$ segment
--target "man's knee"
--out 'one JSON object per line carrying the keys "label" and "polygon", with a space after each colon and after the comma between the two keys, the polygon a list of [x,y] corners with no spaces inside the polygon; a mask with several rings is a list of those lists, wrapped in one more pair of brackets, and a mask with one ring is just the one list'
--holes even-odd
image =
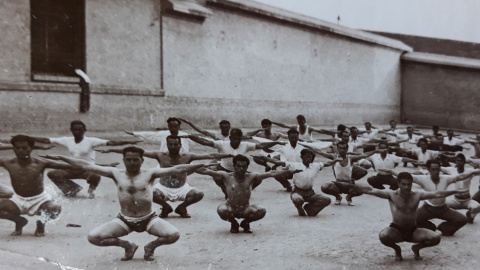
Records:
{"label": "man's knee", "polygon": [[164,203],[166,201],[166,197],[160,190],[156,189],[154,189],[153,194],[153,202],[154,202],[158,204]]}
{"label": "man's knee", "polygon": [[102,235],[98,233],[97,230],[93,230],[89,232],[87,238],[90,243],[96,245],[100,245],[101,241],[103,240],[101,236]]}
{"label": "man's knee", "polygon": [[322,192],[327,193],[327,192],[330,193],[334,191],[332,187],[332,183],[328,183],[321,185],[321,188]]}
{"label": "man's knee", "polygon": [[256,210],[255,210],[250,214],[253,218],[258,219],[259,219],[263,218],[266,214],[266,209],[264,208],[256,208]]}
{"label": "man's knee", "polygon": [[166,244],[172,244],[176,242],[180,238],[180,234],[178,230],[175,231],[165,236],[166,242]]}
{"label": "man's knee", "polygon": [[376,184],[376,178],[377,177],[374,176],[367,178],[368,185],[369,184],[372,186]]}
{"label": "man's knee", "polygon": [[224,204],[222,205],[221,205],[217,208],[217,212],[221,219],[226,220],[230,219],[234,217],[234,214],[231,208]]}
{"label": "man's knee", "polygon": [[299,206],[303,205],[304,201],[303,199],[300,195],[296,193],[292,193],[290,197],[292,201],[295,206]]}
{"label": "man's knee", "polygon": [[192,190],[188,193],[186,197],[190,197],[194,200],[197,201],[201,200],[204,196],[204,193],[203,192],[199,190],[194,189]]}
{"label": "man's knee", "polygon": [[47,174],[48,177],[52,180],[58,180],[62,178],[63,178],[64,172],[62,171],[56,170],[52,170],[54,171],[49,171]]}

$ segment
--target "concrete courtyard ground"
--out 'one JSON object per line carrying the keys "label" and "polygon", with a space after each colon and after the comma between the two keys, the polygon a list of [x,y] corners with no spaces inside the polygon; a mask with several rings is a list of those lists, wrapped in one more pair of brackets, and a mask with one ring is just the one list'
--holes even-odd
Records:
{"label": "concrete courtyard ground", "polygon": [[[172,213],[167,220],[180,230],[181,237],[175,244],[158,248],[155,253],[156,262],[143,261],[143,245],[155,238],[145,233],[133,233],[123,238],[137,243],[140,247],[132,260],[127,262],[119,261],[125,251],[116,247],[99,247],[89,244],[86,237],[91,229],[113,219],[120,211],[115,187],[112,180],[103,177],[93,200],[87,198],[85,181],[77,180],[84,188],[77,198],[69,199],[59,195],[59,191],[45,175],[46,189],[54,195],[63,208],[60,217],[46,227],[47,235],[41,239],[33,236],[36,217],[30,217],[23,235],[15,237],[8,235],[15,229],[12,222],[0,220],[0,269],[212,269],[434,269],[477,269],[480,262],[480,220],[465,226],[452,237],[444,237],[438,246],[422,250],[423,261],[414,261],[410,243],[401,243],[405,260],[401,262],[394,261],[394,252],[379,242],[377,234],[391,223],[391,216],[387,201],[368,195],[354,198],[355,206],[351,207],[345,204],[328,206],[316,217],[299,217],[288,195],[274,179],[266,179],[252,194],[251,203],[267,208],[266,218],[252,224],[253,234],[230,234],[229,223],[221,220],[216,213],[217,206],[225,202],[220,190],[209,177],[194,174],[188,178],[191,185],[204,191],[205,196],[203,200],[189,208],[192,219],[183,219]],[[332,168],[327,168],[318,174],[314,189],[318,193],[322,184],[333,180]],[[97,161],[102,162],[121,161],[121,154],[97,154]],[[124,137],[119,133],[103,133],[87,132],[87,136],[110,137]],[[192,143],[192,152],[213,152],[214,150]],[[9,175],[4,169],[0,169],[0,183],[9,184]],[[62,154],[67,153],[61,146],[46,152]],[[12,151],[1,151],[0,158],[13,157]],[[146,149],[158,149],[156,145],[143,143],[139,145]],[[478,190],[478,176],[473,181],[471,192]],[[149,167],[156,165],[155,161],[146,159],[144,166]],[[251,164],[250,171],[262,171],[259,166]],[[415,171],[413,167],[404,168],[399,165],[398,170]],[[67,224],[77,224],[82,227],[67,227]],[[2,134],[1,138],[7,138],[12,134]],[[358,182],[366,183],[366,177]],[[34,151],[33,156],[42,152]],[[317,156],[316,162],[323,160]],[[369,175],[376,173],[371,169]]]}

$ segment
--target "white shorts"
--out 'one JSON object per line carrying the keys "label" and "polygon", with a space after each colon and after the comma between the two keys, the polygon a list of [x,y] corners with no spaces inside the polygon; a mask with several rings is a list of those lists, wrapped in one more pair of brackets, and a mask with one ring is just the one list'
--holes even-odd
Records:
{"label": "white shorts", "polygon": [[180,201],[184,201],[188,192],[190,192],[193,188],[187,183],[185,183],[185,185],[179,188],[169,188],[164,186],[160,184],[156,184],[153,188],[157,189],[162,192],[165,196],[167,201],[173,201],[171,202]]}
{"label": "white shorts", "polygon": [[51,201],[51,197],[44,190],[44,192],[38,195],[31,197],[22,197],[16,194],[14,194],[10,200],[17,205],[20,210],[20,214],[27,214],[31,216],[34,216],[37,212],[40,206],[47,201]]}

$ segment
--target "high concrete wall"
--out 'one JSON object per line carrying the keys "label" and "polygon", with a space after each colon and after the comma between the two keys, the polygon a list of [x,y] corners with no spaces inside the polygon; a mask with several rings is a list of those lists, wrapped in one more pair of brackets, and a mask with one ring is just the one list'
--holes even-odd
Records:
{"label": "high concrete wall", "polygon": [[159,26],[160,10],[159,1],[145,0],[137,0],[133,3],[127,0],[86,0],[86,28],[87,50],[87,72],[92,80],[93,85],[111,88],[136,89],[153,89],[160,90],[160,36]]}
{"label": "high concrete wall", "polygon": [[23,82],[29,80],[30,76],[30,54],[31,50],[30,35],[30,19],[29,6],[29,0],[2,0],[0,3],[0,28],[1,38],[0,53],[1,57],[0,66],[0,81],[8,81]]}
{"label": "high concrete wall", "polygon": [[[0,23],[5,32],[0,51],[4,57],[0,64],[0,124],[5,132],[25,132],[65,130],[72,119],[85,120],[90,130],[148,129],[166,125],[165,120],[171,116],[180,116],[195,120],[203,127],[216,127],[219,119],[229,119],[234,126],[247,127],[258,126],[260,119],[266,117],[293,124],[296,115],[301,113],[307,117],[309,124],[324,125],[361,122],[367,120],[380,123],[399,116],[400,94],[400,54],[411,49],[402,43],[294,14],[257,5],[248,1],[226,0],[209,0],[202,2],[209,11],[195,12],[160,16],[160,0],[86,0],[86,40],[87,72],[92,81],[91,107],[87,113],[79,113],[79,86],[72,84],[30,82],[30,9],[28,0],[0,1]],[[198,14],[207,14],[206,19],[199,19]],[[192,2],[175,1],[184,5]]]}
{"label": "high concrete wall", "polygon": [[480,111],[479,107],[480,97],[480,60],[469,59],[422,53],[407,53],[402,58],[402,121],[409,121],[414,124],[425,125],[438,125],[442,127],[476,130],[480,130]]}
{"label": "high concrete wall", "polygon": [[[395,48],[371,44],[316,27],[305,27],[295,22],[280,22],[274,18],[259,15],[257,10],[246,8],[240,9],[233,7],[229,1],[206,1],[214,15],[201,22],[170,16],[163,17],[164,71],[164,85],[167,96],[220,99],[219,110],[225,114],[231,109],[224,105],[235,100],[254,101],[255,105],[251,107],[246,101],[243,112],[238,115],[228,115],[229,119],[244,122],[248,125],[257,125],[262,118],[268,117],[293,123],[297,114],[305,114],[311,124],[337,124],[343,122],[353,123],[366,121],[385,122],[392,118],[398,118],[400,99],[400,71],[399,58],[402,51]],[[266,110],[254,115],[255,106],[260,106]],[[200,121],[203,115],[192,116]],[[214,112],[205,114],[215,117]]]}

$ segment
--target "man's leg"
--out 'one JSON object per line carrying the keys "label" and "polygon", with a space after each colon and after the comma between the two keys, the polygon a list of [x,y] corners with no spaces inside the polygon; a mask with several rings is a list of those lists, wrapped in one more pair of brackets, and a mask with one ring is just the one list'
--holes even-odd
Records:
{"label": "man's leg", "polygon": [[393,249],[394,249],[395,253],[395,260],[398,261],[402,261],[403,259],[400,246],[395,243],[402,242],[402,237],[401,233],[397,230],[391,227],[387,227],[380,232],[379,235],[380,242],[384,245]]}
{"label": "man's leg", "polygon": [[143,258],[148,261],[154,261],[153,255],[156,248],[162,245],[166,245],[175,243],[179,239],[180,235],[179,230],[169,223],[162,219],[156,218],[152,222],[147,230],[148,233],[158,237],[156,240],[152,241],[146,245],[145,245],[144,249],[145,253]]}
{"label": "man's leg", "polygon": [[472,200],[476,201],[476,202],[480,203],[480,187],[479,185],[479,190],[472,196]]}
{"label": "man's leg", "polygon": [[413,245],[412,248],[416,260],[422,260],[422,256],[421,258],[419,251],[424,248],[434,246],[439,244],[441,239],[440,235],[427,229],[419,228],[413,233],[412,241],[417,244]]}
{"label": "man's leg", "polygon": [[14,192],[12,188],[8,186],[1,184],[0,185],[0,198],[11,198],[13,196]]}
{"label": "man's leg", "polygon": [[470,210],[468,210],[466,215],[469,223],[473,223],[475,217],[479,212],[480,214],[480,203],[477,202],[473,200],[469,200],[468,203],[467,208]]}
{"label": "man's leg", "polygon": [[368,172],[365,168],[361,168],[363,167],[357,165],[353,165],[352,170],[352,176],[351,174],[352,179],[356,181],[359,180],[368,174]]}
{"label": "man's leg", "polygon": [[86,179],[88,184],[89,184],[88,195],[89,193],[89,198],[92,199],[95,197],[95,193],[94,193],[100,182],[101,178],[101,176],[100,175],[88,172],[87,172],[84,178]]}
{"label": "man's leg", "polygon": [[88,240],[91,244],[99,246],[117,246],[121,247],[125,249],[125,256],[120,260],[124,261],[132,259],[136,250],[137,250],[138,246],[134,243],[119,239],[121,237],[129,234],[129,230],[124,227],[114,220],[106,223],[95,228],[88,234]]}
{"label": "man's leg", "polygon": [[291,192],[292,191],[291,182],[290,184],[289,179],[292,179],[292,176],[288,177],[288,176],[284,177],[275,177],[274,179],[280,183],[286,190],[287,192]]}
{"label": "man's leg", "polygon": [[417,226],[421,228],[425,228],[434,231],[437,229],[436,225],[429,221],[434,218],[435,218],[439,215],[438,214],[435,208],[431,206],[430,206],[426,203],[425,203],[420,207],[418,208],[416,220]]}
{"label": "man's leg", "polygon": [[321,186],[321,189],[323,193],[328,194],[336,197],[335,205],[339,205],[341,202],[342,198],[340,194],[340,189],[333,183],[326,183]]}
{"label": "man's leg", "polygon": [[44,202],[39,208],[36,214],[41,216],[41,217],[37,222],[37,226],[34,235],[38,237],[45,236],[45,224],[49,221],[53,219],[57,218],[60,213],[62,208],[60,207],[62,206],[57,203],[49,200],[49,201]]}
{"label": "man's leg", "polygon": [[331,199],[320,194],[314,194],[305,199],[305,201],[308,202],[304,207],[305,210],[309,217],[310,216],[315,216],[326,207],[331,204]]}
{"label": "man's leg", "polygon": [[389,185],[391,190],[396,190],[400,187],[398,185],[398,181],[397,179],[392,176],[394,175],[387,175],[385,176],[384,176],[387,183],[387,185]]}
{"label": "man's leg", "polygon": [[441,231],[443,236],[451,236],[458,230],[465,225],[468,221],[467,217],[457,211],[452,209],[445,205],[445,209],[437,218],[445,220],[445,221],[438,225],[438,230],[440,230]]}
{"label": "man's leg", "polygon": [[175,210],[175,213],[179,214],[181,217],[185,218],[189,218],[191,217],[188,213],[186,208],[190,205],[198,202],[204,197],[204,193],[197,189],[193,188],[187,194],[183,203],[179,204]]}
{"label": "man's leg", "polygon": [[271,170],[272,169],[265,160],[262,159],[257,157],[253,157],[253,161],[257,164],[261,165],[261,166],[265,167],[265,172],[267,172]]}
{"label": "man's leg", "polygon": [[249,205],[244,211],[243,215],[241,216],[245,219],[240,223],[240,225],[244,230],[245,233],[253,233],[250,229],[250,223],[261,219],[266,215],[266,210],[265,208],[261,208],[255,205]]}
{"label": "man's leg", "polygon": [[346,194],[347,192],[346,200],[349,206],[354,206],[354,204],[352,198],[355,197],[360,196],[363,194],[357,191],[347,190],[349,191],[345,191]]}
{"label": "man's leg", "polygon": [[65,196],[72,197],[76,196],[76,195],[82,188],[81,186],[70,180],[72,176],[70,172],[65,170],[52,170],[47,173],[47,175],[56,186],[63,192]]}
{"label": "man's leg", "polygon": [[377,189],[384,189],[386,188],[382,185],[384,184],[381,178],[377,175],[373,176],[372,176],[367,179],[368,184],[369,184],[373,187]]}
{"label": "man's leg", "polygon": [[235,218],[234,210],[230,205],[226,204],[222,204],[217,208],[217,212],[221,219],[222,219],[231,223],[231,227],[230,232],[233,233],[238,233],[239,231],[239,225]]}
{"label": "man's leg", "polygon": [[28,220],[20,215],[21,212],[17,205],[13,202],[9,200],[0,200],[0,219],[6,219],[11,221],[15,223],[16,224],[15,229],[16,230],[10,234],[13,236],[21,235],[23,227],[28,223]]}
{"label": "man's leg", "polygon": [[301,196],[298,192],[294,191],[293,191],[290,196],[291,199],[293,203],[297,209],[299,215],[301,216],[305,216],[307,215],[303,207],[303,205],[305,201],[303,200],[303,196]]}
{"label": "man's leg", "polygon": [[163,218],[167,218],[169,213],[173,212],[173,208],[167,203],[167,199],[166,195],[162,193],[163,192],[156,188],[154,188],[153,195],[153,202],[158,204],[162,206],[162,210],[160,214],[160,217]]}

